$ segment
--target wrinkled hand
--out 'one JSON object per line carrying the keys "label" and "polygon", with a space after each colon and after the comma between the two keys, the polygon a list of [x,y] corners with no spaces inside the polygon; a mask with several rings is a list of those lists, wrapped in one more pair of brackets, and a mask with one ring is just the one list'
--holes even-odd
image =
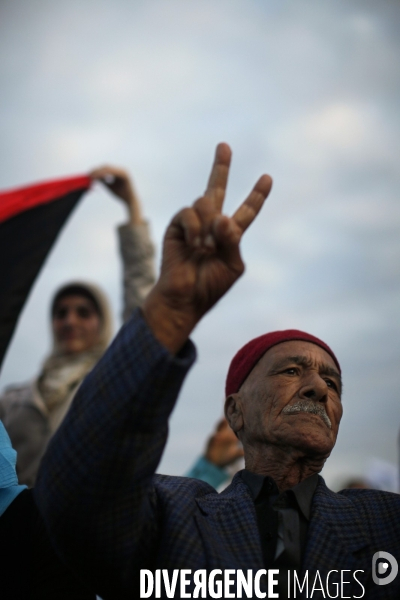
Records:
{"label": "wrinkled hand", "polygon": [[143,306],[144,316],[156,337],[171,351],[176,352],[183,344],[192,330],[205,313],[227,292],[244,271],[244,265],[240,255],[239,243],[244,232],[257,216],[271,188],[272,182],[270,176],[264,175],[260,178],[247,198],[230,219],[221,213],[227,184],[231,155],[230,147],[226,144],[218,144],[215,158],[205,195],[197,200],[192,207],[182,209],[172,220],[165,234],[160,278],[147,298]]}
{"label": "wrinkled hand", "polygon": [[127,206],[130,212],[131,221],[136,224],[140,223],[142,219],[140,209],[140,204],[131,179],[129,173],[121,168],[108,165],[106,165],[93,170],[89,173],[89,177],[95,181],[99,181],[105,185],[112,193],[123,201]]}
{"label": "wrinkled hand", "polygon": [[212,436],[208,440],[205,457],[208,461],[222,468],[223,468],[231,464],[244,455],[243,447],[241,445],[238,439],[225,418],[222,418],[219,422]]}

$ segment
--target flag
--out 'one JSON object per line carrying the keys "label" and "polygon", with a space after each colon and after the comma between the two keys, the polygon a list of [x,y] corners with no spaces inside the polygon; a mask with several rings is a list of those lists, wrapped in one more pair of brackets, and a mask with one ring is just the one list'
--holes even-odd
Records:
{"label": "flag", "polygon": [[77,176],[27,186],[16,189],[0,192],[0,368],[20,314],[34,282],[59,232],[82,195],[92,185],[88,176]]}

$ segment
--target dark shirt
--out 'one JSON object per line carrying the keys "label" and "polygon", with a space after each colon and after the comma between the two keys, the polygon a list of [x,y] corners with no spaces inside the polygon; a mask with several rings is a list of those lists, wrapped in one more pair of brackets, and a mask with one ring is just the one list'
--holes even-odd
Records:
{"label": "dark shirt", "polygon": [[43,521],[37,509],[33,499],[32,490],[24,490],[14,500],[0,518],[0,541],[2,560],[1,564],[0,595],[1,600],[95,600],[95,594],[89,591],[61,561],[51,546]]}
{"label": "dark shirt", "polygon": [[245,469],[242,473],[242,477],[249,489],[254,502],[265,568],[278,568],[280,572],[280,591],[284,592],[288,569],[300,571],[305,546],[313,496],[318,483],[318,475],[316,474],[304,480],[293,488],[280,493],[275,482],[271,477],[255,474]]}

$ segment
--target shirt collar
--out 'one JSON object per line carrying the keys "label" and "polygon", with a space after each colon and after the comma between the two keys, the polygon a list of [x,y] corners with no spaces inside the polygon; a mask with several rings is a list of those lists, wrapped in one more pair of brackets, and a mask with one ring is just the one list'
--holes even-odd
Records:
{"label": "shirt collar", "polygon": [[289,490],[280,495],[276,484],[273,478],[253,473],[245,469],[241,474],[243,480],[249,488],[253,501],[257,500],[262,491],[267,493],[271,496],[283,496],[283,494],[290,493],[295,500],[299,509],[307,520],[310,520],[312,499],[318,483],[318,474],[315,474],[305,479]]}
{"label": "shirt collar", "polygon": [[272,477],[256,474],[246,469],[244,469],[241,473],[242,478],[250,490],[251,495],[254,501],[256,501],[260,495],[262,491],[271,495],[278,495],[279,493],[278,489],[274,480]]}
{"label": "shirt collar", "polygon": [[300,509],[303,514],[307,520],[310,520],[311,512],[312,499],[318,484],[318,475],[317,473],[307,478],[289,490],[289,492],[293,493]]}

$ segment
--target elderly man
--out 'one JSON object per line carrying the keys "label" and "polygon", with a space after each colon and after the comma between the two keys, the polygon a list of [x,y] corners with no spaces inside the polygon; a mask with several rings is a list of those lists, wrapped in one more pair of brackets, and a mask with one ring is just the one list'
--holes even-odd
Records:
{"label": "elderly man", "polygon": [[195,358],[195,350],[188,338],[195,325],[235,282],[245,269],[238,249],[241,236],[259,212],[272,184],[264,174],[231,219],[221,214],[230,162],[230,148],[220,143],[205,195],[174,217],[166,232],[160,278],[147,298],[82,385],[68,415],[44,458],[35,496],[60,555],[82,573],[103,598],[172,597],[340,597],[397,598],[400,594],[400,584],[389,580],[395,572],[395,562],[382,566],[379,556],[374,557],[379,569],[386,568],[389,574],[379,585],[371,580],[371,560],[377,552],[399,557],[400,531],[399,496],[377,492],[353,490],[340,495],[332,493],[317,474],[334,446],[342,413],[340,365],[331,349],[321,340],[299,331],[276,332],[253,340],[233,359],[227,378],[226,418],[244,445],[246,467],[220,495],[207,484],[194,479],[154,475],[166,442],[169,418],[185,375]]}

